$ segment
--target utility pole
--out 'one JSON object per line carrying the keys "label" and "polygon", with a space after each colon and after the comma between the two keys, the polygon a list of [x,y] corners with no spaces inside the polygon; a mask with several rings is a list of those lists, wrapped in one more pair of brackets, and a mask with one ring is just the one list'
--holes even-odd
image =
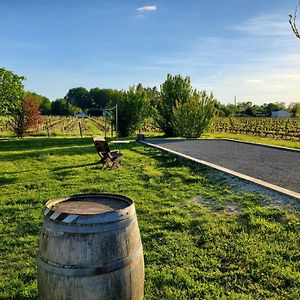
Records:
{"label": "utility pole", "polygon": [[237,106],[237,97],[235,95],[234,100],[234,105]]}

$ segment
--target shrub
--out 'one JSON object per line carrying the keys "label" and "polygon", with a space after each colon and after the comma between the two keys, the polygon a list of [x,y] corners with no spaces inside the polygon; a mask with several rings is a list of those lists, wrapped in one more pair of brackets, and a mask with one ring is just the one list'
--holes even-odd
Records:
{"label": "shrub", "polygon": [[186,103],[177,103],[176,107],[173,110],[173,125],[176,133],[180,136],[187,138],[196,138],[200,137],[210,124],[216,112],[216,101],[211,93],[209,96],[205,91],[201,92],[194,92],[194,95],[188,99]]}
{"label": "shrub", "polygon": [[155,116],[156,121],[163,132],[168,136],[175,136],[175,129],[173,125],[174,111],[175,107],[185,103],[190,99],[194,92],[191,85],[190,77],[184,78],[180,75],[173,76],[168,73],[166,81],[161,85],[161,89],[160,96],[158,100],[157,108]]}
{"label": "shrub", "polygon": [[118,131],[119,135],[124,137],[132,134],[142,126],[146,118],[149,114],[149,99],[148,99],[145,91],[141,88],[130,87],[129,91],[122,93],[116,102],[118,106]]}

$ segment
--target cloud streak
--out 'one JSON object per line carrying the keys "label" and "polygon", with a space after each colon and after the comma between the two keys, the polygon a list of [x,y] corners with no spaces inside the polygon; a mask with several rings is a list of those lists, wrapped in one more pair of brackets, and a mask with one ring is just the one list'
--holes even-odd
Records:
{"label": "cloud streak", "polygon": [[135,10],[140,14],[142,14],[146,12],[155,11],[157,10],[157,6],[142,6],[144,7],[140,7]]}

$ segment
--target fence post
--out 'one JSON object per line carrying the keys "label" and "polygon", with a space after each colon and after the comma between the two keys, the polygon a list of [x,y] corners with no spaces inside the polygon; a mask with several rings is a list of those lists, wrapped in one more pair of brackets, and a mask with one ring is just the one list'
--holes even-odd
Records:
{"label": "fence post", "polygon": [[79,125],[80,135],[82,139],[82,133],[81,122],[78,122]]}

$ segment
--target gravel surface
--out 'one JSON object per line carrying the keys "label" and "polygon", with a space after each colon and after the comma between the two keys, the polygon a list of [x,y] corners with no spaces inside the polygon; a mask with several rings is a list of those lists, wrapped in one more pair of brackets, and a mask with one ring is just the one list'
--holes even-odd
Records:
{"label": "gravel surface", "polygon": [[158,140],[147,140],[147,142],[158,145],[193,157],[202,160],[224,167],[229,169],[282,187],[296,192],[300,192],[300,151],[293,151],[256,145],[224,140],[177,140],[162,139]]}

